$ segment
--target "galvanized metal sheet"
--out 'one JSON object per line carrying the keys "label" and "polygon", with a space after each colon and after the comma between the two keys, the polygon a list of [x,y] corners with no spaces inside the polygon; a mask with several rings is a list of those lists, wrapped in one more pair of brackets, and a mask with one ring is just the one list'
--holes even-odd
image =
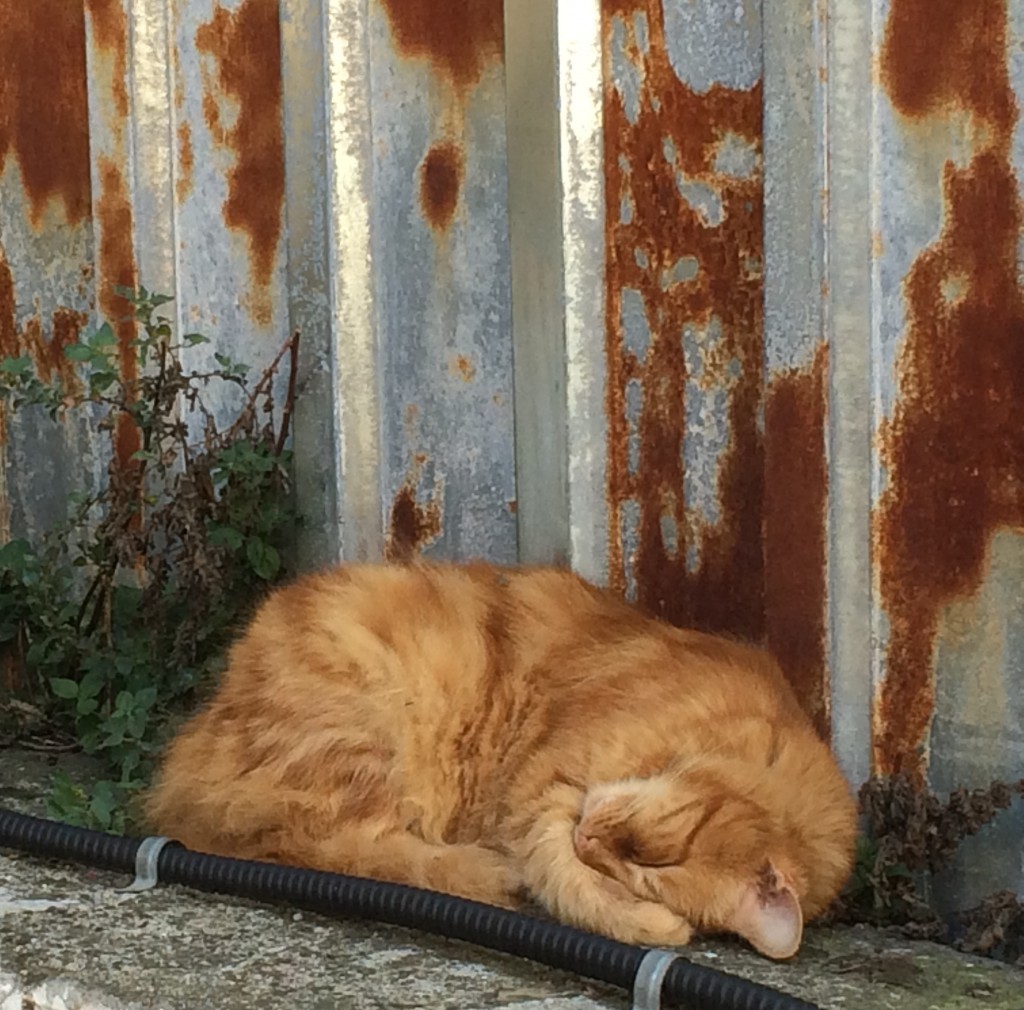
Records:
{"label": "galvanized metal sheet", "polygon": [[[91,323],[95,267],[89,153],[89,110],[86,86],[86,26],[82,6],[51,0],[29,8],[12,2],[0,6],[4,29],[0,36],[0,240],[0,357],[30,355],[42,376],[74,380],[62,351]],[[0,542],[13,535],[38,534],[64,515],[66,494],[76,487],[75,472],[98,470],[97,438],[83,421],[51,426],[41,412],[27,411],[12,419],[0,405],[0,446],[5,464],[0,489]]]}
{"label": "galvanized metal sheet", "polygon": [[[884,675],[876,701],[874,754],[877,768],[948,786],[1019,774],[1024,735],[1017,697],[1024,670],[1020,652],[1013,648],[1022,601],[1019,589],[1008,590],[1008,570],[1019,569],[1021,528],[1024,524],[1024,302],[1020,290],[1019,114],[1021,19],[1018,4],[943,5],[944,17],[917,0],[878,0],[875,17],[880,74],[876,129],[878,158],[875,278],[878,301],[875,556]],[[1002,880],[1021,877],[1020,842],[997,857]],[[1017,812],[1018,840],[1024,815]]]}
{"label": "galvanized metal sheet", "polygon": [[766,567],[769,641],[820,705],[813,708],[851,782],[862,782],[870,775],[872,636],[870,544],[870,395],[872,314],[869,199],[871,152],[871,41],[869,8],[836,0],[832,3],[771,5],[765,9],[765,271],[767,395],[766,406]]}
{"label": "galvanized metal sheet", "polygon": [[373,192],[371,222],[381,413],[380,423],[383,495],[388,507],[388,551],[397,557],[416,549],[444,556],[484,556],[512,561],[516,555],[516,503],[512,427],[513,405],[502,59],[503,9],[500,0],[437,7],[426,0],[387,0],[370,6],[367,26],[372,124]]}
{"label": "galvanized metal sheet", "polygon": [[574,569],[601,584],[607,581],[608,527],[605,482],[607,423],[604,410],[606,369],[601,334],[604,324],[604,192],[602,128],[603,71],[600,3],[572,4],[548,2],[506,5],[506,73],[509,158],[509,216],[512,258],[519,552],[523,562],[569,561]]}
{"label": "galvanized metal sheet", "polygon": [[[281,29],[282,118],[284,131],[287,291],[289,325],[301,333],[296,403],[293,416],[296,498],[303,531],[298,543],[297,565],[305,570],[342,555],[343,519],[342,485],[360,487],[358,480],[349,485],[344,475],[351,453],[342,452],[339,420],[342,388],[335,375],[333,362],[346,360],[346,376],[356,372],[353,354],[340,343],[340,334],[359,331],[348,324],[346,312],[359,303],[354,299],[334,300],[334,286],[355,272],[331,266],[328,207],[345,207],[349,214],[359,206],[354,200],[338,200],[328,180],[336,176],[334,133],[329,131],[327,76],[334,57],[325,45],[327,20],[319,0],[281,0]],[[356,500],[369,500],[367,527],[379,538],[379,498],[371,481]],[[336,87],[331,87],[331,113],[344,108],[349,116],[357,116],[362,107]],[[366,556],[365,543],[357,548],[349,535],[350,556]],[[371,327],[365,326],[362,341],[372,340]],[[350,534],[362,524],[345,521]]]}
{"label": "galvanized metal sheet", "polygon": [[652,0],[607,0],[603,4],[606,84],[604,114],[607,317],[606,326],[610,582],[670,620],[761,638],[764,628],[764,589],[762,560],[763,446],[759,420],[763,370],[760,9],[756,3],[728,6]]}
{"label": "galvanized metal sheet", "polygon": [[766,10],[764,30],[765,277],[764,506],[765,637],[823,734],[836,737],[830,718],[831,695],[828,620],[828,522],[832,480],[827,463],[830,367],[842,363],[832,357],[837,348],[825,328],[827,289],[825,178],[828,164],[821,127],[826,96],[822,70],[826,56],[818,10],[797,2]]}
{"label": "galvanized metal sheet", "polygon": [[[1005,3],[961,10],[938,32],[925,9],[903,0],[881,6],[885,30],[879,41],[885,101],[879,103],[879,142],[890,156],[886,166],[894,183],[880,194],[878,277],[894,295],[880,306],[879,369],[883,378],[879,430],[880,494],[875,523],[880,599],[888,624],[885,676],[878,701],[876,755],[880,769],[920,776],[927,767],[928,731],[935,707],[935,639],[943,606],[976,592],[987,575],[989,542],[996,529],[1024,522],[1024,497],[1018,487],[1024,475],[1024,437],[1019,421],[1024,395],[1024,364],[1018,270],[1019,192],[1012,146],[1018,113],[1008,67],[1009,38]],[[917,58],[923,33],[936,47],[924,66]]]}
{"label": "galvanized metal sheet", "polygon": [[[171,94],[165,97],[173,128],[170,132],[174,157],[174,228],[176,263],[176,311],[181,328],[209,333],[216,342],[187,349],[185,361],[200,370],[214,365],[214,352],[247,364],[255,375],[268,365],[289,333],[284,234],[285,177],[279,0],[190,0],[171,7],[169,30]],[[225,419],[241,402],[226,390],[217,408]]]}

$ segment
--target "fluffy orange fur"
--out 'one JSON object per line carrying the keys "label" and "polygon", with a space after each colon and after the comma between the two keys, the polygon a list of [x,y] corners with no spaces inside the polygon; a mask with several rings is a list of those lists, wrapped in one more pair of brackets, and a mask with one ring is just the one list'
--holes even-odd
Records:
{"label": "fluffy orange fur", "polygon": [[419,564],[349,566],[304,578],[270,596],[231,653],[227,673],[215,698],[172,742],[147,807],[153,828],[201,851],[296,864],[416,885],[508,907],[529,896],[562,920],[630,943],[685,945],[695,930],[737,932],[768,956],[789,957],[799,946],[803,920],[823,910],[851,871],[856,809],[846,781],[769,656],[758,648],[666,625],[562,569]]}

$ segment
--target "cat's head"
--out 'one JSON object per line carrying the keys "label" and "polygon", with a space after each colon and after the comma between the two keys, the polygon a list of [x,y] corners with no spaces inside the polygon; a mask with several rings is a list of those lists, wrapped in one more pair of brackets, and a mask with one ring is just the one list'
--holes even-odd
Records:
{"label": "cat's head", "polygon": [[702,931],[726,931],[740,935],[766,956],[785,959],[796,953],[802,938],[804,916],[817,914],[843,885],[851,865],[854,826],[849,804],[838,803],[834,812],[819,804],[820,820],[806,832],[753,795],[748,784],[729,780],[734,776],[710,767],[640,779],[629,779],[593,787],[584,798],[574,836],[575,851],[582,862],[619,882],[638,898],[660,902]]}

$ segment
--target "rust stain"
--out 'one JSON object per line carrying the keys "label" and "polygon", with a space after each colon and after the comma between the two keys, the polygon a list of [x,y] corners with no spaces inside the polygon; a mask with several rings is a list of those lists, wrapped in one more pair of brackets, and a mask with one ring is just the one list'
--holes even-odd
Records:
{"label": "rust stain", "polygon": [[127,120],[129,109],[127,82],[127,46],[128,30],[124,7],[121,0],[86,0],[86,8],[91,18],[93,39],[99,49],[110,53],[113,57],[112,77],[114,105],[119,126]]}
{"label": "rust stain", "polygon": [[390,561],[402,561],[409,560],[441,535],[442,528],[441,500],[436,496],[424,505],[417,501],[415,487],[408,481],[397,493],[392,503],[389,521],[389,532],[385,549],[385,557]]}
{"label": "rust stain", "polygon": [[445,231],[450,224],[457,208],[464,171],[464,156],[462,150],[454,142],[444,141],[432,146],[420,166],[420,199],[427,222],[437,231]]}
{"label": "rust stain", "polygon": [[177,129],[178,145],[178,176],[175,187],[177,200],[179,204],[184,202],[193,189],[194,157],[190,125],[186,120],[179,124]]}
{"label": "rust stain", "polygon": [[[256,289],[249,309],[256,323],[267,326],[273,317],[269,291],[281,233],[284,191],[284,165],[279,8],[278,0],[245,0],[233,12],[217,6],[212,20],[197,29],[196,42],[199,51],[209,55],[218,63],[216,82],[204,71],[204,116],[215,141],[235,152],[235,163],[228,176],[228,195],[222,210],[226,225],[248,235],[251,268]],[[220,103],[227,96],[237,102],[237,117],[230,127],[225,126]]]}
{"label": "rust stain", "polygon": [[764,532],[766,641],[824,739],[830,736],[826,647],[826,520],[828,489],[825,432],[827,412],[827,345],[820,344],[809,367],[772,374],[766,391],[764,420],[765,464]]}
{"label": "rust stain", "polygon": [[[626,505],[633,502],[638,512],[638,545],[633,564],[639,603],[673,622],[760,639],[765,631],[762,538],[764,449],[757,419],[762,395],[763,323],[762,273],[747,266],[763,261],[763,183],[759,168],[743,178],[717,173],[714,155],[726,134],[744,139],[759,156],[762,148],[762,87],[738,90],[716,85],[698,95],[674,74],[666,46],[663,10],[659,0],[602,0],[605,47],[604,117],[606,201],[607,367],[606,408],[609,425],[607,494],[610,518],[610,574],[613,586],[626,588],[624,548],[620,531]],[[727,415],[731,441],[721,461],[717,491],[722,520],[710,526],[689,516],[683,497],[683,450],[687,372],[682,341],[683,326],[707,327],[715,319],[722,329],[718,354],[733,371]],[[612,77],[613,20],[629,35],[629,56],[639,72],[638,102],[629,115]],[[626,288],[641,294],[651,339],[642,359],[627,343],[620,313]],[[644,398],[638,422],[639,462],[630,472],[627,385],[638,381]],[[682,199],[679,178],[708,188],[720,203],[720,219]],[[697,275],[685,284],[662,284],[680,261],[697,261]],[[673,522],[680,541],[674,548],[663,539],[662,519]],[[639,45],[634,25],[646,17],[648,45]],[[694,571],[687,567],[687,555],[695,547],[699,563]]]}
{"label": "rust stain", "polygon": [[73,363],[64,354],[65,347],[78,342],[82,330],[89,320],[86,313],[60,306],[52,313],[48,335],[39,313],[25,318],[19,327],[12,272],[4,254],[0,248],[0,358],[28,356],[32,359],[38,375],[43,381],[50,382],[57,378],[65,391],[72,393],[80,392],[81,384]]}
{"label": "rust stain", "polygon": [[50,200],[59,200],[69,223],[76,224],[88,217],[90,206],[90,176],[84,11],[82,5],[61,0],[0,0],[0,107],[0,172],[10,155],[19,163],[33,228],[38,229]]}
{"label": "rust stain", "polygon": [[65,308],[59,308],[52,314],[49,340],[45,335],[41,319],[37,315],[25,321],[22,333],[23,344],[21,353],[29,355],[34,361],[40,378],[48,383],[57,377],[63,389],[70,394],[81,391],[81,382],[74,363],[65,357],[64,350],[67,346],[77,343],[89,317],[86,313]]}
{"label": "rust stain", "polygon": [[891,418],[880,430],[881,454],[890,480],[873,517],[881,596],[890,626],[885,677],[875,711],[875,763],[880,774],[904,773],[923,782],[934,695],[935,638],[942,607],[977,591],[984,579],[989,541],[999,527],[1024,524],[1024,303],[1017,275],[1017,247],[1022,225],[1019,186],[1011,164],[1011,142],[1017,111],[1007,68],[1006,1],[981,4],[893,0],[882,52],[882,78],[896,110],[909,122],[963,108],[988,128],[976,134],[985,138],[966,168],[947,161],[941,178],[945,210],[939,239],[920,254],[903,282],[908,319],[897,363],[898,399]]}
{"label": "rust stain", "polygon": [[0,246],[0,359],[20,356],[20,343],[16,323],[14,286],[12,273],[2,246]]}
{"label": "rust stain", "polygon": [[475,376],[476,372],[475,366],[468,358],[463,355],[456,355],[450,365],[450,371],[467,383],[471,382]]}
{"label": "rust stain", "polygon": [[[102,314],[112,327],[117,337],[120,375],[125,382],[132,382],[138,377],[137,354],[132,344],[138,333],[130,302],[116,292],[115,287],[137,288],[137,271],[134,255],[134,235],[133,212],[122,173],[118,165],[111,158],[101,157],[98,164],[101,191],[97,206],[97,218],[99,226],[98,271],[99,306]],[[122,466],[131,466],[131,456],[141,445],[139,431],[128,415],[120,414],[115,434],[115,450],[117,459]]]}
{"label": "rust stain", "polygon": [[907,118],[919,118],[964,107],[1003,132],[1013,130],[1017,109],[1006,66],[1006,0],[963,3],[959,0],[893,0],[886,26],[881,53],[882,78],[894,107]]}
{"label": "rust stain", "polygon": [[488,63],[502,61],[504,48],[504,9],[502,0],[447,0],[443,4],[432,0],[383,0],[383,6],[389,19],[397,47],[403,54],[427,59],[460,90],[466,90],[476,84]]}

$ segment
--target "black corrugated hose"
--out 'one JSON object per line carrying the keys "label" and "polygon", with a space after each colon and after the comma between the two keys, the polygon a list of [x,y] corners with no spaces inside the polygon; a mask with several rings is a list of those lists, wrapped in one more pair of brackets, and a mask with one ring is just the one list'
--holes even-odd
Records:
{"label": "black corrugated hose", "polygon": [[[410,927],[520,956],[630,990],[646,949],[621,943],[565,926],[471,901],[416,888],[314,870],[208,855],[171,843],[159,854],[158,879],[207,891],[291,904],[308,910]],[[72,860],[107,869],[132,873],[141,839],[116,836],[0,809],[0,848],[9,847],[40,856]],[[767,987],[684,960],[676,960],[669,969],[662,987],[663,1002],[692,1010],[819,1010],[813,1005]]]}

